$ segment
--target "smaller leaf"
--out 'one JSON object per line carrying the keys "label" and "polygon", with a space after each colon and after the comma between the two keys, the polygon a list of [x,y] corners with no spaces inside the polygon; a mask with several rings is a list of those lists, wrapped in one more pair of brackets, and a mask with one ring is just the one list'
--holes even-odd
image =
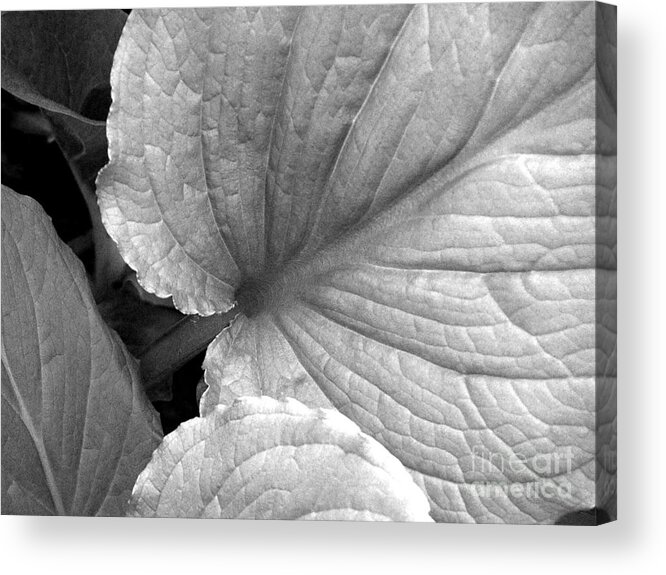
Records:
{"label": "smaller leaf", "polygon": [[132,485],[162,438],[157,415],[142,390],[137,366],[116,334],[105,325],[97,312],[82,265],[60,240],[39,204],[2,186],[2,514],[75,515],[124,516]]}
{"label": "smaller leaf", "polygon": [[205,417],[190,420],[168,435],[136,482],[132,495],[128,515],[142,517],[196,517],[219,518],[367,520],[430,521],[428,502],[399,461],[373,439],[366,435],[352,422],[333,410],[312,410],[292,398],[282,403],[267,397],[238,399],[229,407],[217,407]]}
{"label": "smaller leaf", "polygon": [[219,405],[229,405],[236,399],[245,396],[268,396],[281,400],[291,397],[312,408],[333,408],[332,404],[297,360],[292,349],[270,319],[265,314],[251,319],[241,313],[228,328],[222,331],[208,347],[203,365],[205,372],[204,384],[200,404],[200,415],[205,416]]}

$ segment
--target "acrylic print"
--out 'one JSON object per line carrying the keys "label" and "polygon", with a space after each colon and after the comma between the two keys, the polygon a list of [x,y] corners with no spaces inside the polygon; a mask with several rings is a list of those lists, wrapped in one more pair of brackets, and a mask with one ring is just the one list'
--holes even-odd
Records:
{"label": "acrylic print", "polygon": [[585,2],[401,5],[11,12],[2,15],[2,513],[43,515],[437,522],[599,524],[615,518],[616,380],[616,12],[613,6]]}

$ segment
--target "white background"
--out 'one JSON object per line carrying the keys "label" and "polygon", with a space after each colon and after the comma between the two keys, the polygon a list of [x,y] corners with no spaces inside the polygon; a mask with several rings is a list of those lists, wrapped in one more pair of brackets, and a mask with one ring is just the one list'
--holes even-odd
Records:
{"label": "white background", "polygon": [[[666,470],[664,464],[666,407],[664,367],[666,363],[666,283],[663,272],[666,265],[666,116],[666,3],[662,0],[617,0],[619,11],[619,295],[619,375],[619,467],[619,521],[603,527],[553,527],[267,522],[1,517],[0,522],[0,565],[5,573],[54,573],[145,574],[192,573],[210,570],[223,573],[333,573],[382,572],[432,573],[531,572],[540,574],[571,572],[664,573]],[[202,5],[221,5],[221,1],[189,0],[154,2],[106,1],[102,3],[12,1],[0,0],[0,9],[85,8]]]}

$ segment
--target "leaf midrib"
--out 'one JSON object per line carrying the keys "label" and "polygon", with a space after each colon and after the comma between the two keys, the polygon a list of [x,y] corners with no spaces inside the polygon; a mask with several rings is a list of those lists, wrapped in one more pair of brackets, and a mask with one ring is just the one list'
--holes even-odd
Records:
{"label": "leaf midrib", "polygon": [[12,390],[17,401],[20,412],[19,415],[34,444],[43,470],[46,483],[55,507],[56,513],[62,516],[66,515],[66,511],[60,495],[50,461],[47,454],[43,443],[36,429],[33,421],[20,392],[6,353],[4,342],[2,342],[2,363],[5,368],[10,384]]}

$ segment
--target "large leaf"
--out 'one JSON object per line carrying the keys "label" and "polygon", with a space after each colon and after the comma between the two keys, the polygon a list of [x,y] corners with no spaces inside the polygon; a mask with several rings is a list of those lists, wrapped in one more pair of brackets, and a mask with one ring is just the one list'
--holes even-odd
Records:
{"label": "large leaf", "polygon": [[[613,132],[602,147],[597,138],[598,113],[595,44],[597,21],[593,3],[518,3],[135,12],[130,16],[117,52],[112,75],[113,103],[109,121],[111,163],[99,177],[104,222],[144,286],[161,296],[171,295],[181,311],[206,315],[228,309],[236,299],[245,314],[209,348],[206,364],[211,386],[202,399],[202,410],[250,391],[281,397],[286,393],[328,401],[396,455],[428,493],[437,520],[548,522],[569,511],[595,507],[595,400],[614,387],[615,218]],[[288,377],[299,385],[278,386]],[[614,103],[604,107],[614,117]]]}
{"label": "large leaf", "polygon": [[314,519],[430,521],[428,502],[399,461],[374,440],[360,432],[357,426],[335,411],[309,409],[293,399],[283,403],[264,397],[239,400],[230,407],[217,407],[205,417],[190,420],[168,435],[138,479],[132,494],[130,515],[149,517],[190,517],[264,519]]}
{"label": "large leaf", "polygon": [[159,421],[142,390],[136,365],[117,336],[104,325],[96,310],[81,263],[58,238],[45,214],[36,202],[3,187],[2,192],[2,512],[6,514],[123,515],[136,477],[146,464],[161,438]]}

